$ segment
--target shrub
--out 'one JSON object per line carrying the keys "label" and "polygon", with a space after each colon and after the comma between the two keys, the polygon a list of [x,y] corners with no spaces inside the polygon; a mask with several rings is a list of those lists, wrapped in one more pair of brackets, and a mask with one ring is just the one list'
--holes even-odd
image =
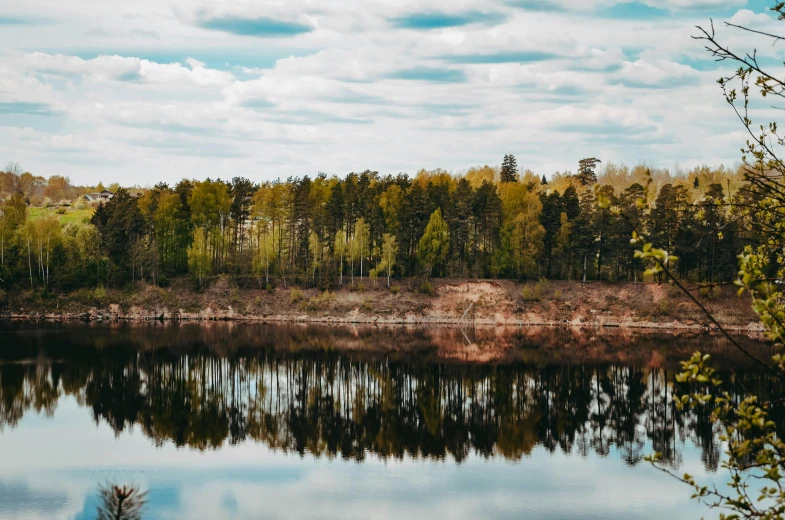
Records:
{"label": "shrub", "polygon": [[313,298],[316,302],[321,303],[327,302],[335,300],[335,293],[328,290],[325,290]]}
{"label": "shrub", "polygon": [[423,280],[416,288],[417,292],[425,295],[432,296],[436,294],[436,292],[432,284],[427,280]]}
{"label": "shrub", "polygon": [[56,213],[62,215],[66,213],[66,209],[61,207],[56,210]]}
{"label": "shrub", "polygon": [[548,283],[546,279],[540,279],[534,285],[527,284],[522,287],[521,294],[523,301],[541,301],[547,291]]}
{"label": "shrub", "polygon": [[540,295],[536,293],[536,288],[528,285],[524,285],[521,290],[521,297],[524,302],[531,301],[540,301]]}
{"label": "shrub", "polygon": [[654,317],[664,317],[669,315],[670,307],[669,301],[664,298],[654,304],[651,314]]}
{"label": "shrub", "polygon": [[103,287],[98,287],[92,291],[92,295],[91,295],[93,299],[99,302],[101,302],[107,298],[107,292],[105,288]]}
{"label": "shrub", "polygon": [[163,274],[159,274],[157,282],[159,287],[168,287],[170,282],[167,276]]}
{"label": "shrub", "polygon": [[722,293],[721,287],[717,285],[710,285],[712,286],[707,286],[699,288],[699,294],[700,296],[709,300],[714,300],[720,297]]}
{"label": "shrub", "polygon": [[400,292],[400,285],[396,284],[393,284],[390,288],[390,292],[395,295],[399,294]]}
{"label": "shrub", "polygon": [[303,292],[298,289],[294,288],[290,290],[290,302],[293,304],[297,303],[303,299]]}
{"label": "shrub", "polygon": [[302,304],[301,306],[301,310],[316,310],[320,308],[322,304],[335,300],[335,293],[328,290],[325,290]]}

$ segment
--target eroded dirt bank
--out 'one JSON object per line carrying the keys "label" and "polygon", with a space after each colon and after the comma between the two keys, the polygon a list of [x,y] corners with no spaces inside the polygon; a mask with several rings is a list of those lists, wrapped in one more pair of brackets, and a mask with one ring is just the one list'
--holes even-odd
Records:
{"label": "eroded dirt bank", "polygon": [[[424,289],[419,279],[396,283],[391,291],[380,280],[376,286],[367,280],[330,292],[321,292],[315,289],[279,288],[272,290],[237,288],[226,278],[220,278],[202,291],[195,291],[187,280],[179,280],[167,289],[141,285],[134,292],[112,291],[79,291],[66,296],[43,298],[30,294],[10,294],[0,317],[9,319],[85,320],[235,320],[277,322],[410,324],[415,325],[529,326],[535,325],[588,326],[697,330],[709,328],[708,320],[696,306],[675,287],[666,283],[582,283],[557,281],[521,283],[504,280],[430,280],[431,286]],[[700,299],[723,325],[734,330],[758,331],[760,326],[746,296],[738,297],[732,285],[701,290],[694,288]]]}

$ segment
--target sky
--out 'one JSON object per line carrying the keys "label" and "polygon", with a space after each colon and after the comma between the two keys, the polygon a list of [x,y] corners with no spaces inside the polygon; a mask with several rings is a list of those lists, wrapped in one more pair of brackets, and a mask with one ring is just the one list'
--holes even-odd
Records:
{"label": "sky", "polygon": [[[112,183],[144,186],[187,179],[246,177],[258,181],[323,173],[340,176],[369,169],[385,174],[442,168],[456,173],[483,164],[498,165],[505,154],[515,154],[519,167],[550,176],[556,171],[575,170],[579,159],[592,156],[608,162],[675,168],[738,163],[746,136],[723,99],[715,80],[734,67],[714,61],[692,36],[714,19],[718,35],[734,49],[747,51],[757,47],[775,65],[785,60],[785,47],[722,25],[727,20],[761,30],[777,31],[783,23],[768,12],[773,0],[350,0],[118,1],[92,0],[4,2],[0,5],[0,164],[14,161],[35,175],[66,175],[74,184]],[[768,120],[778,116],[767,106],[755,114]]]}
{"label": "sky", "polygon": [[[449,456],[443,459],[410,458],[381,460],[371,453],[362,462],[282,452],[251,441],[200,451],[194,448],[178,448],[168,441],[158,446],[136,426],[117,435],[105,421],[95,422],[91,410],[70,397],[61,397],[52,418],[29,411],[16,426],[0,433],[0,517],[10,520],[95,519],[97,486],[108,481],[136,485],[149,492],[145,520],[179,519],[195,520],[280,518],[407,519],[546,518],[550,520],[696,519],[708,510],[690,497],[690,489],[642,461],[628,467],[619,449],[611,448],[609,455],[580,457],[575,447],[567,454],[557,447],[553,453],[539,445],[519,461],[483,457],[473,452],[459,465]],[[684,445],[674,441],[683,456],[679,467],[704,484],[721,486],[728,480],[727,473],[708,473],[700,457],[700,451],[689,438]],[[654,450],[649,442],[639,448],[644,455]]]}

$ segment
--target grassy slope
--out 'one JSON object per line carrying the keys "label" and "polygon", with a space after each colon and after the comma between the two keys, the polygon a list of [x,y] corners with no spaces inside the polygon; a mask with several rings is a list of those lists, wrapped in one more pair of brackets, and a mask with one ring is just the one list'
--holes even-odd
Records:
{"label": "grassy slope", "polygon": [[61,224],[65,224],[74,223],[79,224],[90,218],[93,212],[92,208],[80,210],[71,208],[66,208],[66,214],[57,214],[56,209],[52,209],[35,207],[32,207],[28,209],[28,218],[31,220],[35,220],[51,214],[57,217]]}

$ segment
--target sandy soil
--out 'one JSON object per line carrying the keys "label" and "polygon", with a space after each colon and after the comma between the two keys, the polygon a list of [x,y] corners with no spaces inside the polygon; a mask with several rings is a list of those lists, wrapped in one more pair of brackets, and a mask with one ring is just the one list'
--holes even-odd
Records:
{"label": "sandy soil", "polygon": [[[280,288],[270,291],[259,289],[239,289],[227,278],[219,278],[203,291],[195,291],[191,280],[177,280],[167,289],[144,285],[131,292],[113,291],[97,294],[93,291],[79,291],[69,295],[43,299],[31,294],[10,295],[0,317],[5,319],[104,320],[232,320],[321,323],[434,324],[470,326],[518,326],[545,325],[704,330],[710,328],[708,318],[674,286],[666,283],[582,283],[558,281],[519,283],[506,280],[431,280],[431,295],[420,292],[420,280],[398,281],[390,291],[380,280],[376,288],[367,279],[326,294],[315,289]],[[746,296],[738,297],[732,285],[701,291],[694,287],[695,293],[723,325],[734,330],[758,331],[760,326]]]}

